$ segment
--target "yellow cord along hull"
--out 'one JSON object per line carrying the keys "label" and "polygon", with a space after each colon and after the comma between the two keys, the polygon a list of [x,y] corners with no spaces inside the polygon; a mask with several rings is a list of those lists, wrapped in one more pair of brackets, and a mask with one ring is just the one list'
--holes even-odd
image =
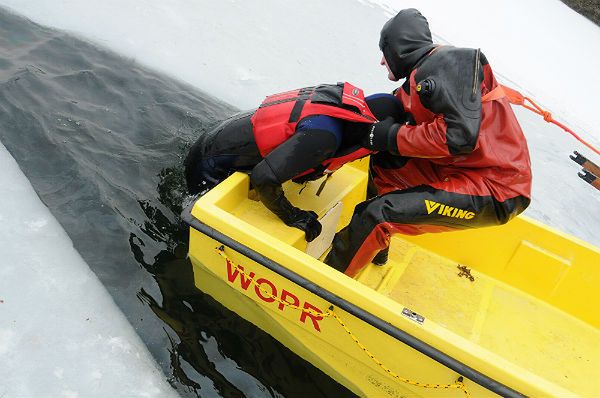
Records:
{"label": "yellow cord along hull", "polygon": [[[388,265],[382,266],[369,265],[353,280],[304,253],[306,246],[302,232],[284,225],[258,202],[248,198],[249,176],[236,173],[184,211],[183,218],[191,225],[189,254],[193,265],[196,286],[272,336],[361,397],[452,397],[525,396],[585,397],[600,396],[600,312],[595,308],[600,298],[600,250],[522,216],[501,227],[412,237],[393,237]],[[349,222],[354,206],[364,199],[367,183],[364,162],[343,168],[332,176],[319,197],[314,194],[321,183],[310,184],[302,190],[291,183],[285,187],[287,196],[297,206],[322,214],[340,200],[344,205],[338,230]]]}

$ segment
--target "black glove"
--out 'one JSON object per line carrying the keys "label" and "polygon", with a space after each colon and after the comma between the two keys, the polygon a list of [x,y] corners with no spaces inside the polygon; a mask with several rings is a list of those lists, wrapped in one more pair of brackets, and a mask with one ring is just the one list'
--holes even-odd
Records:
{"label": "black glove", "polygon": [[399,152],[397,150],[396,137],[401,124],[395,123],[395,119],[391,117],[387,117],[381,121],[376,122],[372,125],[370,131],[366,134],[361,141],[362,146],[367,149],[377,151],[389,151],[396,154]]}
{"label": "black glove", "polygon": [[286,225],[300,229],[305,232],[305,237],[307,242],[310,242],[316,238],[321,233],[322,227],[321,223],[318,221],[318,217],[316,213],[312,211],[307,211],[296,209],[294,213],[286,223]]}

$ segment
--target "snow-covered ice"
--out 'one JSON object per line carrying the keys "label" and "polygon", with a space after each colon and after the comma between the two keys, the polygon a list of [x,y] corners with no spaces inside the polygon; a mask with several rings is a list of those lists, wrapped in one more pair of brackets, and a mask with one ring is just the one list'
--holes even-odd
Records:
{"label": "snow-covered ice", "polygon": [[39,199],[30,184],[4,146],[0,144],[0,239],[2,243],[0,251],[0,397],[29,397],[36,396],[59,397],[95,396],[109,397],[162,397],[177,396],[142,342],[103,286],[72,245],[69,238],[44,204]]}

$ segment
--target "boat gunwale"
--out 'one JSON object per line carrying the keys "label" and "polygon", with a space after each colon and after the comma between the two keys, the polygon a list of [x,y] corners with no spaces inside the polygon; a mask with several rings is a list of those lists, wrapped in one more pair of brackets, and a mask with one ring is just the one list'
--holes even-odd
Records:
{"label": "boat gunwale", "polygon": [[182,211],[181,218],[190,227],[229,247],[252,260],[303,288],[370,325],[454,371],[485,388],[503,397],[525,397],[527,396],[507,386],[476,370],[399,328],[365,310],[307,279],[295,272],[274,261],[243,244],[233,239],[202,222],[191,214],[196,201],[194,201]]}

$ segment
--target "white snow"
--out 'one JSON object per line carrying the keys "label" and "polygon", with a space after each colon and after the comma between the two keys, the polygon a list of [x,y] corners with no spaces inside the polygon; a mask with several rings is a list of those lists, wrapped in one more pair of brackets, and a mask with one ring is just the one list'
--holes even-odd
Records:
{"label": "white snow", "polygon": [[[349,81],[365,89],[367,93],[389,91],[398,85],[387,80],[385,71],[379,64],[380,54],[377,44],[381,27],[388,18],[402,8],[417,7],[428,18],[436,41],[459,46],[481,47],[500,80],[522,91],[550,110],[557,119],[568,124],[585,138],[600,146],[600,123],[596,115],[596,93],[600,92],[600,54],[597,50],[600,42],[600,28],[572,11],[558,0],[496,1],[455,0],[446,2],[430,0],[327,0],[206,0],[202,1],[176,0],[0,0],[1,4],[39,23],[75,33],[146,65],[167,73],[241,108],[254,108],[267,94],[322,82]],[[534,173],[533,200],[527,214],[557,228],[600,246],[600,193],[577,177],[578,166],[567,157],[575,149],[599,163],[600,159],[572,138],[535,115],[515,109],[529,140]],[[8,204],[0,204],[1,231],[10,246],[25,241],[32,243],[30,256],[14,258],[22,268],[18,273],[9,267],[0,267],[0,277],[5,274],[12,279],[9,285],[0,278],[0,295],[8,296],[26,290],[36,295],[38,290],[26,288],[32,277],[39,277],[39,291],[60,290],[66,274],[62,263],[48,264],[47,260],[72,251],[31,239],[23,240],[19,234],[35,234],[43,230],[62,236],[64,246],[69,241],[49,213],[35,216],[25,208],[8,211]],[[93,338],[86,334],[81,319],[63,321],[66,311],[59,300],[52,312],[43,311],[41,325],[51,324],[54,319],[70,332],[80,330],[80,334],[67,339],[66,353],[74,352]],[[23,342],[17,347],[29,356],[34,352],[39,335],[26,343],[22,339],[34,328],[24,326],[16,333],[0,323],[0,355],[14,354],[15,341]],[[70,368],[67,364],[53,367],[43,360],[34,364],[46,368],[45,377],[54,379],[55,387],[70,375]],[[24,369],[9,374],[24,383],[30,364],[22,358],[14,358],[13,365]],[[121,340],[113,340],[106,331],[96,344],[119,350]],[[90,368],[86,372],[88,380],[111,379],[108,372]],[[13,194],[19,196],[37,201],[27,183],[26,187]],[[90,363],[103,363],[102,353],[89,355]],[[67,266],[90,270],[78,259]],[[44,279],[34,264],[44,259]],[[61,303],[77,301],[75,292]],[[40,302],[39,297],[30,296],[30,306]],[[11,253],[2,246],[2,258],[8,258]],[[66,385],[64,395],[77,390]],[[6,311],[8,300],[0,308]]]}

